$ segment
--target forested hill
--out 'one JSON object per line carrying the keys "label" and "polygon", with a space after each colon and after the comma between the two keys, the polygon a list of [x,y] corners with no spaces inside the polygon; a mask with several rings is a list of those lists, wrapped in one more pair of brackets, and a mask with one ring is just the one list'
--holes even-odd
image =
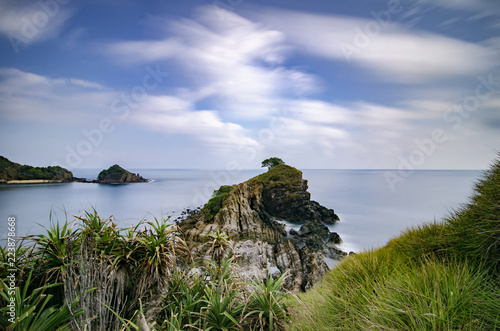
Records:
{"label": "forested hill", "polygon": [[72,172],[59,166],[39,167],[35,167],[27,165],[23,165],[13,162],[2,156],[0,156],[0,182],[6,182],[12,180],[43,180],[66,181],[72,181],[74,178]]}

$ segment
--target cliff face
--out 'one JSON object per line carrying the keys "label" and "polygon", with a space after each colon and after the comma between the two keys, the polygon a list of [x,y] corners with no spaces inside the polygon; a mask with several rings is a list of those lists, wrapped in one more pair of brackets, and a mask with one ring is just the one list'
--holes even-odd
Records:
{"label": "cliff face", "polygon": [[[340,243],[340,239],[336,233],[331,233],[323,222],[333,223],[339,219],[333,210],[326,208],[311,200],[307,188],[307,181],[302,179],[302,173],[295,168],[285,165],[279,165],[265,173],[243,183],[233,186],[225,196],[218,210],[211,209],[207,213],[208,204],[197,214],[190,217],[179,224],[186,236],[186,240],[191,244],[196,257],[206,257],[205,235],[219,231],[225,232],[234,243],[234,252],[242,275],[247,278],[265,278],[268,271],[276,275],[289,272],[290,276],[286,281],[286,287],[292,291],[306,290],[321,279],[328,269],[324,258],[339,259],[345,254],[336,248],[336,244]],[[299,231],[287,232],[282,220],[303,224]]]}
{"label": "cliff face", "polygon": [[115,164],[106,170],[101,171],[98,176],[98,179],[93,182],[98,183],[128,183],[147,182],[147,179],[145,179],[138,174],[134,174],[126,170]]}

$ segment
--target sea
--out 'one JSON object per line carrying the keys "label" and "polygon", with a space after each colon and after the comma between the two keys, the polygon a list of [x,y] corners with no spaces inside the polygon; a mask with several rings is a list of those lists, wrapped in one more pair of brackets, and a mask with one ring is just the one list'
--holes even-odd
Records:
{"label": "sea", "polygon": [[[265,169],[231,171],[166,169],[131,169],[152,181],[145,183],[121,184],[59,183],[0,185],[0,243],[4,244],[8,234],[8,220],[14,218],[16,236],[43,234],[51,223],[73,222],[76,217],[95,209],[102,218],[112,217],[123,228],[138,224],[142,220],[165,219],[171,223],[185,211],[199,208],[209,199],[214,190],[222,185],[237,184],[264,172]],[[397,171],[377,170],[313,170],[303,169],[303,178],[307,180],[312,199],[329,208],[334,209],[341,220],[328,227],[340,235],[343,241],[340,248],[348,252],[357,252],[381,247],[406,229],[426,223],[439,221],[461,207],[473,193],[474,185],[482,174],[482,170],[419,170],[399,175]],[[92,180],[97,177],[100,169],[77,169],[72,171],[76,177]],[[299,228],[300,224],[287,224],[287,228]],[[390,180],[390,174],[398,176],[396,182]]]}

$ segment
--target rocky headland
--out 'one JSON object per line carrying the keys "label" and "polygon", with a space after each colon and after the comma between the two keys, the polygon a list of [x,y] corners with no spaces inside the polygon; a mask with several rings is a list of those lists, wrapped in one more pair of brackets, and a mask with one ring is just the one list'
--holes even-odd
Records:
{"label": "rocky headland", "polygon": [[[332,259],[337,260],[347,255],[336,246],[342,241],[337,233],[332,233],[324,223],[331,224],[339,220],[333,210],[322,206],[311,199],[306,180],[302,179],[302,172],[288,165],[281,164],[272,168],[267,172],[240,184],[232,186],[222,186],[202,209],[179,222],[179,226],[184,233],[196,259],[209,258],[206,242],[208,234],[225,233],[233,243],[233,252],[239,273],[246,279],[256,278],[265,279],[268,272],[276,276],[286,273],[290,276],[285,280],[285,287],[292,291],[304,291],[320,281],[329,268],[325,260]],[[287,231],[282,221],[301,225],[299,231],[293,230]]]}

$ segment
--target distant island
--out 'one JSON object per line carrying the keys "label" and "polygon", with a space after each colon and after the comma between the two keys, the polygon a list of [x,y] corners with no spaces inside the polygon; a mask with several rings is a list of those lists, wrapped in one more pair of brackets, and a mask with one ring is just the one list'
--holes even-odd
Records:
{"label": "distant island", "polygon": [[79,181],[82,180],[73,176],[72,172],[59,166],[39,167],[35,167],[27,165],[23,165],[13,162],[2,156],[0,156],[0,183],[32,183],[55,182],[66,182]]}
{"label": "distant island", "polygon": [[149,181],[138,174],[134,174],[124,169],[116,164],[107,169],[100,172],[98,176],[97,180],[89,181],[85,179],[74,177],[72,172],[59,166],[37,167],[15,163],[0,155],[0,184],[24,184],[47,183],[65,183],[72,182],[95,183],[104,183],[108,184],[121,183],[132,183],[145,182]]}
{"label": "distant island", "polygon": [[138,174],[134,174],[126,170],[119,166],[120,165],[115,164],[106,170],[101,171],[98,176],[98,179],[93,181],[95,183],[131,183],[146,182],[149,180],[142,177]]}

